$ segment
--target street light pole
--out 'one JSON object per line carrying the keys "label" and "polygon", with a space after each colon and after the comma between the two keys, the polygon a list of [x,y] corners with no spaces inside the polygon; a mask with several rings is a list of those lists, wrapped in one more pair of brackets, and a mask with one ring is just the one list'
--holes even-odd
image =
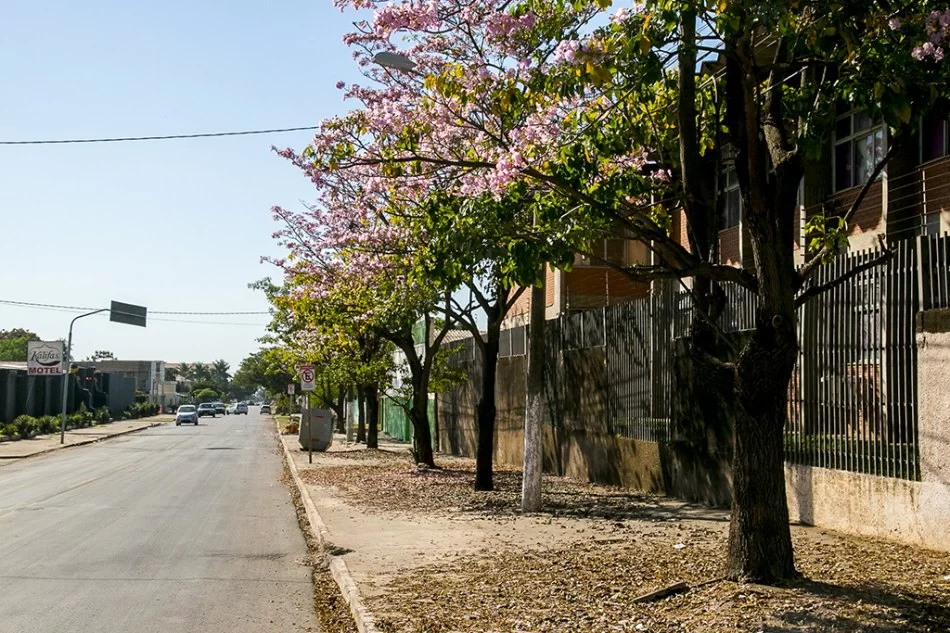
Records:
{"label": "street light pole", "polygon": [[70,360],[73,326],[78,319],[90,316],[111,310],[108,308],[104,308],[83,314],[73,318],[70,324],[66,350],[64,357],[64,366],[62,396],[61,429],[61,444],[65,444],[64,443],[68,398],[68,391],[70,375]]}

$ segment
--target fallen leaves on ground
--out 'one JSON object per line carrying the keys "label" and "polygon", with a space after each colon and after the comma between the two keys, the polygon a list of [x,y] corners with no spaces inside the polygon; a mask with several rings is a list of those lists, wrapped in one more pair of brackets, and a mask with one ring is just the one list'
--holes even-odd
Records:
{"label": "fallen leaves on ground", "polygon": [[[723,530],[711,530],[690,519],[691,506],[666,503],[659,497],[553,477],[544,477],[545,512],[577,523],[578,529],[590,529],[598,538],[568,543],[539,544],[528,547],[501,546],[416,568],[391,579],[388,590],[372,598],[367,606],[376,613],[378,629],[384,633],[515,632],[763,632],[821,632],[932,633],[950,630],[950,554],[801,527],[793,528],[797,565],[803,577],[779,588],[735,583],[720,579],[726,545]],[[419,469],[400,454],[366,456],[341,454],[323,461],[319,468],[301,472],[308,484],[332,488],[348,502],[371,511],[453,516],[469,514],[519,522],[520,472],[501,468],[495,475],[496,491],[486,493],[473,491],[474,463],[460,458],[441,459],[446,469]],[[690,591],[649,603],[634,603],[635,597],[680,581],[690,584]]]}
{"label": "fallen leaves on ground", "polygon": [[[493,491],[474,491],[474,463],[471,459],[440,456],[439,462],[443,467],[435,469],[414,466],[406,454],[388,451],[353,450],[322,454],[320,468],[303,470],[301,474],[305,482],[312,485],[334,487],[346,497],[374,510],[389,511],[396,510],[425,512],[451,515],[461,512],[495,516],[520,514],[520,495],[522,479],[520,470],[502,467],[495,469]],[[553,516],[595,518],[617,520],[669,515],[659,496],[617,488],[591,485],[567,478],[546,475],[543,482],[545,513]],[[357,464],[358,460],[375,463]]]}

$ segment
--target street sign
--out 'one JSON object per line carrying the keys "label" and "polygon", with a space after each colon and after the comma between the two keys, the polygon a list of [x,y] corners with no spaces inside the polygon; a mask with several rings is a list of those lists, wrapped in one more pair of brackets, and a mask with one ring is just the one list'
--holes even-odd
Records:
{"label": "street sign", "polygon": [[29,341],[28,346],[28,359],[27,363],[28,375],[45,375],[50,376],[63,374],[63,341]]}
{"label": "street sign", "polygon": [[300,377],[301,389],[304,392],[314,391],[315,385],[315,370],[313,365],[303,365],[298,367],[298,372]]}
{"label": "street sign", "polygon": [[295,392],[295,384],[290,382],[287,386],[287,393],[292,396]]}
{"label": "street sign", "polygon": [[146,327],[147,307],[112,301],[110,311],[110,321],[128,324],[142,327]]}

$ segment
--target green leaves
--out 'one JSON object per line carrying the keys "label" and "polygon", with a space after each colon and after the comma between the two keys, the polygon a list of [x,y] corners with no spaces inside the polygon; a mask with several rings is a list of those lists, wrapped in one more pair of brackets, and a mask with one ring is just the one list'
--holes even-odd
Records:
{"label": "green leaves", "polygon": [[805,234],[807,241],[807,250],[811,256],[823,251],[821,262],[827,264],[834,260],[840,252],[848,249],[848,227],[844,218],[839,215],[830,215],[823,209],[821,213],[810,217],[806,223]]}

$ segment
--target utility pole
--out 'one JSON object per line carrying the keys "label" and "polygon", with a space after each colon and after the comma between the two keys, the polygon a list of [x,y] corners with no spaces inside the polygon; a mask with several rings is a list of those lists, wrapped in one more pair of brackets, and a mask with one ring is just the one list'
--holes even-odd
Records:
{"label": "utility pole", "polygon": [[147,311],[146,307],[112,301],[110,308],[104,308],[96,310],[74,317],[70,323],[66,350],[63,361],[64,365],[62,395],[61,430],[61,444],[65,443],[65,432],[68,398],[68,388],[70,384],[70,361],[73,332],[73,326],[77,320],[107,311],[110,312],[110,321],[145,327]]}
{"label": "utility pole", "polygon": [[64,362],[62,397],[61,426],[61,444],[64,444],[68,398],[68,389],[70,385],[71,372],[70,374],[71,363],[70,358],[74,324],[79,319],[101,313],[109,310],[107,307],[80,315],[72,319],[70,323],[67,344],[63,362]]}

